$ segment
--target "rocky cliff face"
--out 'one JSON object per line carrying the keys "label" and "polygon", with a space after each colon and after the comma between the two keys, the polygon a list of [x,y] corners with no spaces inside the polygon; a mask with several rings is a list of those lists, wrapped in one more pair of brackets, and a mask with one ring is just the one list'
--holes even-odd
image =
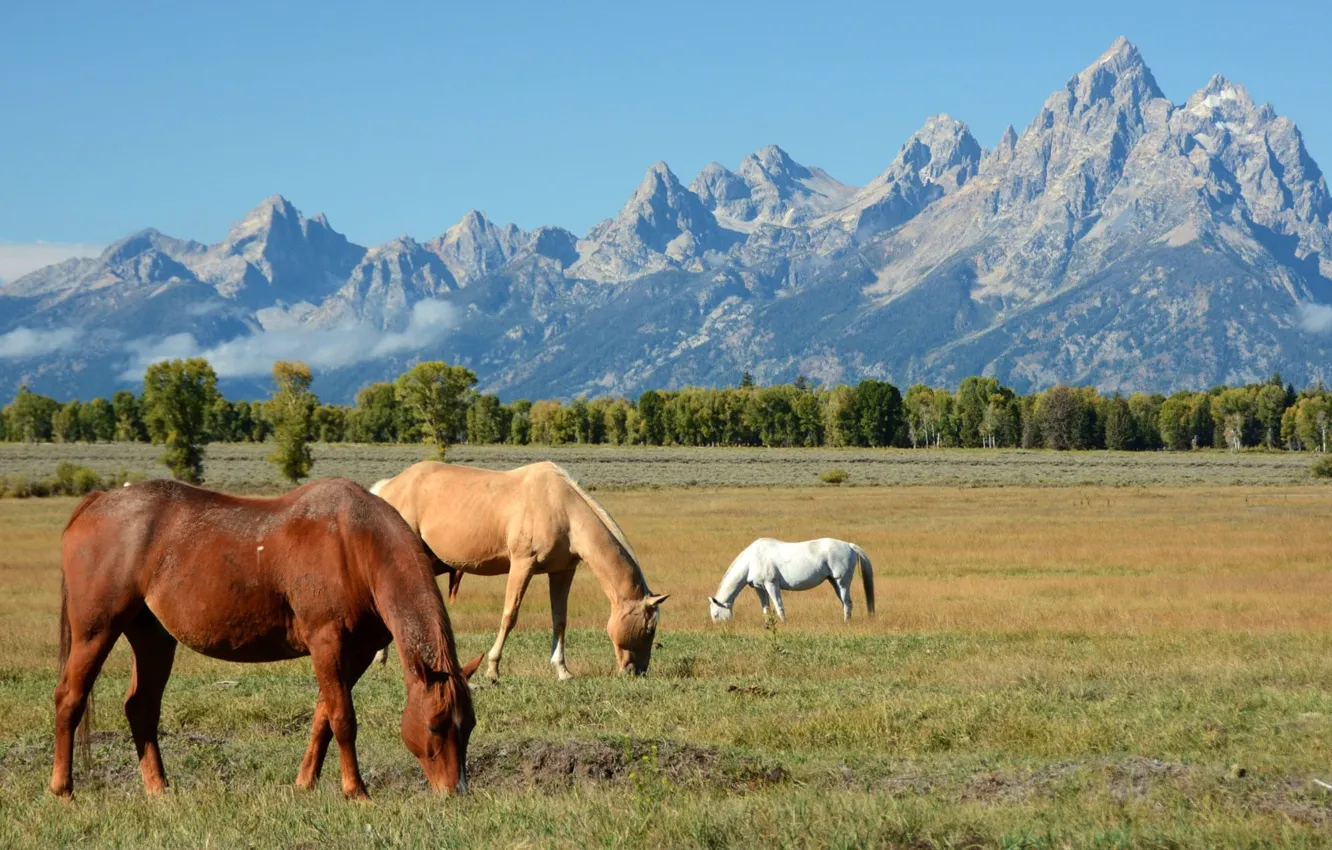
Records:
{"label": "rocky cliff face", "polygon": [[[62,262],[0,287],[0,335],[27,328],[79,345],[4,346],[10,391],[21,380],[63,395],[104,393],[129,381],[134,358],[262,342],[268,334],[349,333],[358,341],[391,334],[391,344],[366,346],[372,353],[329,361],[318,384],[326,396],[346,399],[365,381],[390,375],[414,358],[441,357],[475,367],[485,387],[508,396],[559,396],[731,382],[746,368],[762,381],[787,380],[801,372],[828,381],[868,377],[952,384],[967,374],[989,374],[1023,390],[1071,380],[1124,390],[1190,387],[1265,378],[1275,369],[1297,383],[1328,378],[1332,336],[1300,316],[1332,306],[1332,199],[1293,122],[1254,102],[1244,87],[1218,76],[1180,105],[1166,99],[1137,49],[1122,39],[1053,94],[1020,134],[1011,127],[986,151],[960,120],[936,115],[906,140],[884,172],[864,187],[850,187],[770,146],[745,157],[734,171],[714,162],[686,187],[664,163],[653,164],[620,212],[581,238],[554,226],[526,232],[474,213],[424,244],[405,237],[369,250],[349,243],[321,215],[307,220],[280,196],[263,202],[214,247],[145,230],[110,247],[100,258]],[[447,315],[447,327],[423,325]]]}

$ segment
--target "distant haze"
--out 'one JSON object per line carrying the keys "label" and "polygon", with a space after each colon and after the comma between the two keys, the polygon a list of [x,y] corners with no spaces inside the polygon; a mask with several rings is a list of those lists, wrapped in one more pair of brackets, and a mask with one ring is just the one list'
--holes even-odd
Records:
{"label": "distant haze", "polygon": [[104,250],[105,245],[39,243],[31,244],[0,243],[0,282],[16,279],[45,266],[55,264],[74,257],[95,257]]}

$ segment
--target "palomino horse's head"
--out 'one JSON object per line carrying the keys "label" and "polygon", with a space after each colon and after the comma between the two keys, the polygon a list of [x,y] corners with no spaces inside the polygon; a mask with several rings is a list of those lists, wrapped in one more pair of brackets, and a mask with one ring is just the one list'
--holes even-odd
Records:
{"label": "palomino horse's head", "polygon": [[613,607],[607,627],[607,632],[614,646],[620,672],[638,675],[647,673],[659,618],[659,607],[670,595],[650,595],[640,600],[626,603]]}
{"label": "palomino horse's head", "polygon": [[465,792],[467,787],[466,754],[470,735],[475,725],[475,718],[468,681],[483,660],[484,654],[465,665],[461,673],[444,673],[426,669],[418,671],[421,675],[407,677],[407,704],[402,716],[401,730],[404,743],[420,762],[433,789],[446,793]]}
{"label": "palomino horse's head", "polygon": [[713,622],[723,622],[731,619],[733,612],[733,605],[725,603],[713,597],[708,597],[711,618]]}

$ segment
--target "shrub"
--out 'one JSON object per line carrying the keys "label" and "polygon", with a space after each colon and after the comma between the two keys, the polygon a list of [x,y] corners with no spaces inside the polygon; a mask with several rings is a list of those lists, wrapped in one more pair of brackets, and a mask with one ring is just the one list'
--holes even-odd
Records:
{"label": "shrub", "polygon": [[1315,461],[1310,468],[1311,475],[1315,478],[1325,479],[1332,478],[1332,454],[1324,454]]}
{"label": "shrub", "polygon": [[839,485],[847,481],[849,477],[848,473],[844,470],[840,469],[833,469],[823,472],[818,476],[821,481],[827,484],[834,485]]}
{"label": "shrub", "polygon": [[66,461],[61,461],[57,465],[53,482],[49,482],[49,490],[53,493],[67,495],[83,495],[105,487],[100,476],[92,469]]}

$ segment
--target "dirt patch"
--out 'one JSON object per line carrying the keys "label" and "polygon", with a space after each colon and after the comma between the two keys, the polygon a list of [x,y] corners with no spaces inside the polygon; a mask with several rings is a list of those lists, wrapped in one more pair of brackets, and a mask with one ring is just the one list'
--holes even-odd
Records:
{"label": "dirt patch", "polygon": [[1108,770],[1112,797],[1121,802],[1134,798],[1141,798],[1147,795],[1154,784],[1164,781],[1177,783],[1186,780],[1190,771],[1185,765],[1175,762],[1169,762],[1157,759],[1137,757],[1110,766]]}
{"label": "dirt patch", "polygon": [[788,781],[790,775],[782,766],[729,755],[715,749],[673,742],[588,740],[559,742],[530,740],[472,747],[469,751],[469,781],[484,787],[560,790],[588,784],[654,782],[661,779],[675,787],[719,787],[731,790],[750,790]]}
{"label": "dirt patch", "polygon": [[727,692],[743,695],[762,697],[769,697],[774,695],[773,691],[767,688],[757,685],[741,686],[732,684],[727,687]]}

